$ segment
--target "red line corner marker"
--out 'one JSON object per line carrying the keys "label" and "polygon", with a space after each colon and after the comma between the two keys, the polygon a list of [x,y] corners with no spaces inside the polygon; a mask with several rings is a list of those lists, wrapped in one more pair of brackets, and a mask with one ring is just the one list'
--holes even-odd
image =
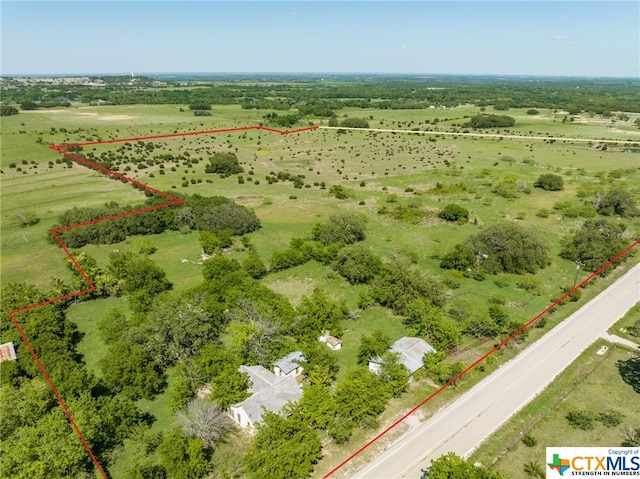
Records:
{"label": "red line corner marker", "polygon": [[50,230],[52,235],[88,285],[85,289],[10,311],[9,315],[15,327],[55,396],[98,471],[104,479],[108,477],[103,469],[51,379],[16,318],[20,313],[74,297],[89,293],[95,290],[95,286],[59,236],[58,233],[72,229],[158,209],[181,204],[184,200],[111,170],[67,151],[68,148],[83,146],[169,138],[252,130],[260,130],[283,135],[287,135],[314,130],[319,126],[314,126],[292,130],[280,130],[259,126],[243,127],[180,133],[142,137],[57,145],[49,146],[50,149],[77,162],[156,194],[167,198],[167,202],[89,221]]}

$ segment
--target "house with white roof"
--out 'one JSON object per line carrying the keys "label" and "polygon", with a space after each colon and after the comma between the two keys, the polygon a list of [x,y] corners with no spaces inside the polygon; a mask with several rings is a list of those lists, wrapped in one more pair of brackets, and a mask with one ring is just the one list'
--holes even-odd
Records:
{"label": "house with white roof", "polygon": [[[425,354],[436,352],[434,348],[421,338],[409,337],[403,337],[394,343],[387,351],[398,354],[399,362],[407,368],[409,378],[411,378],[415,372],[423,366],[423,358]],[[378,374],[383,361],[381,357],[377,357],[370,360],[368,364],[369,370]]]}
{"label": "house with white roof", "polygon": [[262,366],[250,366],[240,365],[239,371],[247,374],[251,383],[249,391],[252,395],[243,401],[228,408],[228,414],[236,423],[249,432],[253,433],[255,425],[260,422],[265,410],[278,413],[287,403],[296,401],[302,397],[302,388],[293,375],[278,376]]}

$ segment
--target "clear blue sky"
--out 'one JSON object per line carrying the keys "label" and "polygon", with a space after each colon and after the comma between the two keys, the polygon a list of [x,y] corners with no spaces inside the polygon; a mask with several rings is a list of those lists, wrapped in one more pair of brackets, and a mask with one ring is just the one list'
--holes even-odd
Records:
{"label": "clear blue sky", "polygon": [[1,74],[32,74],[156,72],[335,72],[535,75],[640,77],[640,2],[634,1],[518,1],[447,1],[274,2],[152,1],[105,1],[39,2],[2,0],[1,5]]}

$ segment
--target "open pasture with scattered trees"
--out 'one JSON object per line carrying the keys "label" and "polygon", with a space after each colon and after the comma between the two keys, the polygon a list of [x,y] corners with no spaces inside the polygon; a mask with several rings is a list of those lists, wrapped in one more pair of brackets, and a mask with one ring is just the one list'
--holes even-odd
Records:
{"label": "open pasture with scattered trees", "polygon": [[[93,294],[20,316],[34,336],[34,345],[63,390],[81,427],[93,427],[90,442],[113,477],[301,477],[322,475],[381,428],[519,327],[640,235],[640,136],[634,111],[624,112],[612,105],[627,94],[624,86],[614,90],[607,108],[589,109],[574,91],[555,85],[567,98],[552,105],[540,94],[527,103],[517,83],[510,99],[499,102],[489,84],[484,90],[461,85],[421,91],[411,101],[391,84],[334,84],[324,99],[313,88],[304,103],[296,83],[276,98],[243,83],[181,90],[155,87],[121,93],[77,91],[80,100],[47,109],[29,90],[5,84],[10,105],[27,105],[2,119],[2,192],[3,306],[2,341],[15,341],[19,360],[2,370],[2,388],[25,408],[3,421],[1,442],[14,450],[0,460],[1,473],[11,475],[26,463],[41,464],[49,477],[89,474],[92,466],[67,427],[36,427],[65,422],[6,314],[10,305],[26,305],[28,298],[51,297],[80,289],[83,283],[48,234],[49,229],[156,204],[158,197],[68,160],[48,149],[47,145],[123,139],[112,143],[69,147],[74,154],[185,200],[181,205],[64,232],[62,237],[98,288]],[[271,370],[276,360],[295,350],[304,352],[303,397],[283,415],[269,413],[253,438],[231,424],[222,410],[246,398],[249,384],[239,365],[261,365]],[[610,283],[632,260],[617,265],[522,335],[490,363],[455,385],[460,391],[514,355]],[[418,336],[436,348],[409,384],[404,367],[384,351],[402,336]],[[289,136],[258,130],[194,133],[257,124],[275,128],[321,127]],[[57,457],[46,447],[26,458],[25,441],[64,442],[65,452]],[[342,349],[334,352],[316,339],[326,331],[343,340]],[[380,375],[368,371],[367,362],[377,356],[386,358]],[[37,334],[41,313],[56,327],[49,333]],[[62,379],[65,370],[77,371],[76,376]],[[37,390],[38,404],[27,403]],[[144,139],[174,133],[177,137]],[[427,413],[443,404],[426,405]],[[99,99],[112,104],[90,105]]]}

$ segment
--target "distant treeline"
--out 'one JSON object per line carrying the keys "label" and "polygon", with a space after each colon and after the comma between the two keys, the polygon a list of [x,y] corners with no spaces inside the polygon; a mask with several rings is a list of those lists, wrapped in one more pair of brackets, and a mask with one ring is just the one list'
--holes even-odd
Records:
{"label": "distant treeline", "polygon": [[117,105],[126,104],[165,104],[194,105],[237,104],[245,108],[282,110],[297,109],[300,114],[328,117],[334,111],[344,107],[407,109],[429,108],[432,104],[451,107],[462,104],[473,104],[477,106],[500,105],[499,109],[516,108],[543,108],[560,109],[572,112],[588,111],[598,114],[606,114],[612,111],[640,112],[640,98],[637,94],[639,83],[632,79],[577,79],[555,80],[541,78],[536,80],[444,77],[424,78],[376,77],[365,79],[343,77],[326,81],[319,78],[308,78],[293,82],[260,84],[228,80],[225,84],[206,85],[198,84],[190,85],[183,81],[169,82],[164,86],[150,86],[150,82],[131,85],[121,82],[108,82],[100,88],[83,85],[37,85],[2,87],[2,95],[5,103],[44,106],[54,102],[79,101],[87,103],[106,102]]}
{"label": "distant treeline", "polygon": [[[260,223],[254,212],[243,206],[237,204],[227,198],[219,196],[209,197],[195,195],[186,197],[184,203],[176,207],[159,209],[92,224],[64,231],[61,235],[66,245],[72,248],[78,248],[88,244],[110,244],[122,241],[131,235],[158,234],[168,229],[184,231],[195,230],[216,232],[229,231],[235,235],[242,235],[260,229]],[[111,202],[101,207],[75,207],[63,213],[58,219],[57,228],[90,221],[134,210],[140,208]],[[147,200],[143,207],[151,206],[166,202],[166,198],[152,197]]]}

